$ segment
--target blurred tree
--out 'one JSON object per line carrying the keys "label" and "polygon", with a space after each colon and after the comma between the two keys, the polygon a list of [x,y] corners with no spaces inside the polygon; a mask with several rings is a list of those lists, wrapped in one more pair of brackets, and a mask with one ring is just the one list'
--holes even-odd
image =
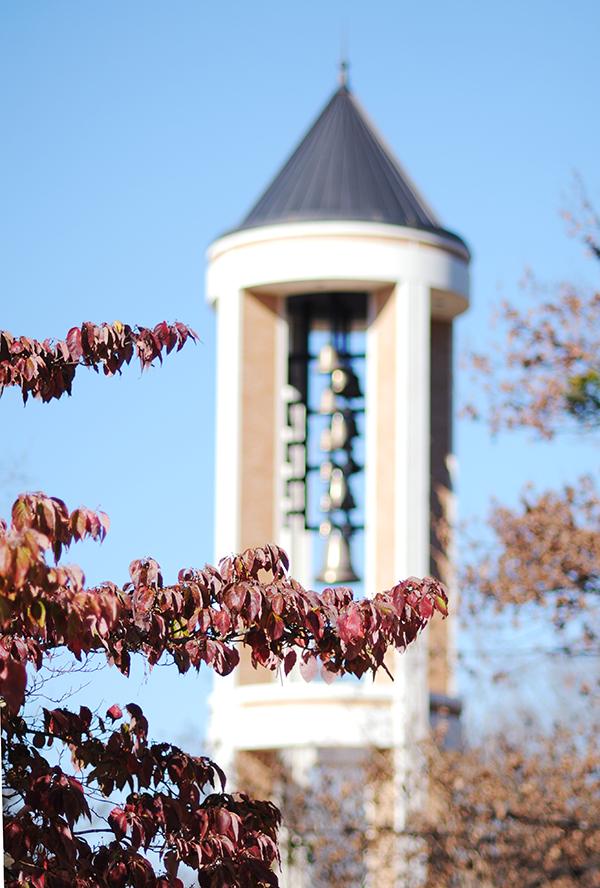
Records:
{"label": "blurred tree", "polygon": [[[278,800],[287,833],[283,854],[290,862],[311,863],[311,884],[319,888],[360,888],[362,884],[416,885],[426,888],[499,888],[503,886],[571,888],[596,888],[600,883],[600,757],[596,738],[557,728],[551,735],[530,737],[523,733],[512,738],[492,736],[481,746],[445,750],[439,736],[425,747],[420,774],[415,773],[403,790],[408,796],[419,782],[429,786],[428,799],[400,830],[395,821],[389,792],[394,783],[393,761],[388,751],[372,749],[360,769],[346,773],[341,784],[334,772],[314,774],[308,786],[294,781],[281,762],[265,761],[266,779],[276,774],[281,791]],[[261,774],[254,757],[243,775],[247,785],[254,786]],[[404,858],[404,880],[386,876],[397,866],[399,849]],[[360,862],[371,875],[367,883],[361,875]]]}
{"label": "blurred tree", "polygon": [[[429,787],[428,800],[401,831],[395,821],[390,796],[394,773],[389,751],[372,750],[363,769],[347,774],[342,787],[320,773],[299,787],[281,762],[268,761],[269,772],[278,767],[282,816],[289,829],[288,854],[318,860],[314,885],[330,888],[361,884],[353,878],[353,860],[366,859],[375,870],[373,882],[392,867],[400,849],[422,874],[419,884],[427,888],[488,888],[503,886],[571,888],[600,886],[600,756],[598,752],[598,711],[589,705],[582,724],[561,724],[548,733],[514,717],[510,734],[491,734],[480,744],[464,742],[460,748],[447,748],[443,731],[424,750],[422,769]],[[553,655],[587,664],[578,689],[588,699],[600,689],[598,670],[600,613],[600,497],[595,479],[587,476],[560,490],[525,491],[516,509],[495,505],[490,513],[491,545],[477,548],[458,580],[462,602],[475,628],[487,613],[522,614],[534,621],[538,612],[550,614],[556,642]],[[527,308],[506,303],[500,309],[501,342],[487,355],[472,358],[478,381],[484,387],[483,410],[470,407],[470,413],[487,418],[493,431],[525,429],[547,440],[564,431],[594,434],[600,422],[600,292],[580,292],[568,284],[549,295],[529,277],[530,304]],[[580,216],[568,220],[595,260],[600,260],[600,221],[584,198]],[[502,654],[503,668],[509,669],[511,654],[507,647]],[[246,786],[259,778],[254,764],[253,774],[246,771]],[[439,535],[448,534],[449,528],[440,526]],[[528,681],[527,675],[520,673],[516,681]],[[557,677],[547,669],[548,683]],[[484,637],[490,644],[488,625]]]}
{"label": "blurred tree", "polygon": [[[477,354],[472,360],[486,396],[486,417],[494,431],[502,429],[526,429],[548,440],[562,432],[593,435],[600,424],[600,291],[583,292],[565,283],[557,293],[548,293],[528,276],[530,303],[525,309],[504,302],[500,311],[501,340],[492,351],[493,360]],[[525,491],[517,509],[494,505],[489,520],[494,539],[489,556],[470,563],[461,584],[475,609],[483,601],[491,602],[498,608],[534,603],[551,610],[556,628],[561,631],[577,622],[580,630],[577,641],[569,640],[566,653],[599,654],[598,637],[600,594],[600,495],[595,477],[585,476],[559,490]],[[566,218],[595,261],[600,261],[600,220],[583,194],[579,213]],[[483,411],[470,407],[471,412],[480,416]]]}

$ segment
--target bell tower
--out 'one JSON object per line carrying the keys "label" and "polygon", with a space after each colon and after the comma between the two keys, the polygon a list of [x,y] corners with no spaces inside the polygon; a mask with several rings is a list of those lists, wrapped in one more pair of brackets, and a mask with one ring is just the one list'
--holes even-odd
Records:
{"label": "bell tower", "polygon": [[[308,132],[238,228],[216,240],[208,250],[207,294],[217,313],[217,431],[215,547],[218,557],[268,542],[280,543],[290,554],[292,574],[310,589],[341,583],[369,596],[408,576],[435,573],[452,586],[448,542],[437,526],[452,502],[452,320],[467,308],[469,251],[462,239],[442,226],[359,105],[344,79]],[[244,661],[232,676],[217,680],[211,701],[210,738],[217,761],[231,770],[240,754],[283,756],[299,780],[307,780],[325,759],[355,769],[368,748],[389,750],[398,776],[406,769],[406,751],[441,709],[458,714],[453,672],[452,618],[436,622],[407,653],[389,658],[394,681],[383,675],[374,680],[305,683],[294,671],[284,681]],[[392,801],[395,825],[400,828],[407,812],[398,792]],[[286,884],[297,886],[319,884],[318,879],[296,873]],[[365,863],[364,883],[369,884],[369,866]]]}

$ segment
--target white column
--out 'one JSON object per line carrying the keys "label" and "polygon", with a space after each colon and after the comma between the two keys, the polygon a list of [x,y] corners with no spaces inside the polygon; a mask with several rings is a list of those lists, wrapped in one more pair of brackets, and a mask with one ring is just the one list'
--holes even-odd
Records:
{"label": "white column", "polygon": [[430,391],[430,297],[428,287],[421,282],[405,281],[396,286],[396,351],[397,373],[396,436],[397,447],[396,456],[396,567],[399,577],[414,575],[421,576],[429,572],[429,533]]}
{"label": "white column", "polygon": [[[458,697],[457,674],[457,614],[460,601],[455,569],[456,559],[456,549],[455,534],[452,532],[448,553],[448,563],[446,580],[451,606],[451,614],[447,622],[448,693],[454,697]],[[450,477],[450,490],[447,503],[447,519],[451,528],[457,527],[458,519],[458,504],[455,492],[458,484],[458,462],[453,452],[447,455],[447,465]]]}
{"label": "white column", "polygon": [[216,452],[215,517],[215,560],[219,559],[230,553],[238,551],[240,539],[240,509],[241,501],[240,478],[241,400],[242,328],[243,291],[232,289],[220,294],[217,305],[217,335]]}
{"label": "white column", "polygon": [[377,555],[377,478],[378,466],[377,462],[378,448],[377,434],[378,426],[378,393],[377,389],[378,363],[378,332],[375,328],[376,310],[377,306],[375,294],[371,293],[368,298],[366,337],[366,358],[365,401],[366,407],[365,422],[365,465],[364,472],[365,494],[365,580],[364,585],[366,597],[373,597],[380,589],[376,589]]}
{"label": "white column", "polygon": [[[287,775],[287,779],[298,792],[306,791],[307,807],[315,806],[318,790],[315,771],[317,763],[317,750],[313,745],[288,749],[281,752],[281,759]],[[283,823],[280,839],[280,846],[282,853],[282,859],[281,888],[310,888],[312,881],[312,869],[306,848],[295,848],[291,864],[287,863],[286,856],[287,844],[290,840],[290,834]],[[277,802],[277,792],[275,801]]]}
{"label": "white column", "polygon": [[[397,393],[396,414],[396,571],[398,579],[429,574],[430,469],[430,289],[421,282],[406,280],[396,286],[396,326]],[[399,832],[404,828],[409,809],[423,801],[424,787],[418,777],[420,762],[417,744],[427,734],[429,701],[427,674],[427,653],[425,638],[421,637],[418,644],[397,655],[394,672],[396,681],[393,721],[396,793],[395,827]],[[402,859],[402,849],[414,853],[416,849],[399,842],[398,885],[414,884],[406,880],[411,872],[419,880],[418,868],[412,860],[407,867]],[[412,787],[407,796],[405,786]]]}
{"label": "white column", "polygon": [[[239,551],[241,498],[240,478],[242,328],[243,291],[233,287],[219,294],[217,305],[216,393],[215,512],[215,529],[214,550],[215,564],[222,557]],[[236,779],[233,772],[237,718],[236,713],[234,673],[226,677],[215,677],[209,703],[211,714],[208,725],[207,740],[209,753],[225,771],[229,781]]]}

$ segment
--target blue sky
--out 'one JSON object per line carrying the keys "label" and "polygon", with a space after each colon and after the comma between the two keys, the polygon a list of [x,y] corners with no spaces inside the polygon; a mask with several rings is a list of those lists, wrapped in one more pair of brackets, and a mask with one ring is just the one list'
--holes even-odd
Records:
{"label": "blue sky", "polygon": [[[473,309],[458,323],[458,350],[482,346],[488,335],[490,306],[501,296],[521,298],[517,285],[526,265],[547,281],[593,283],[595,269],[565,232],[558,211],[569,203],[573,171],[579,172],[600,205],[600,123],[597,110],[597,41],[600,7],[594,0],[483,3],[314,2],[156,2],[152,0],[11,3],[0,11],[0,90],[4,134],[0,144],[0,325],[19,335],[62,336],[71,325],[89,319],[149,324],[175,318],[195,326],[203,342],[141,376],[136,367],[113,381],[80,375],[72,398],[46,407],[34,402],[24,410],[15,391],[0,400],[0,506],[4,515],[20,488],[43,489],[69,502],[102,508],[110,514],[113,528],[104,545],[73,550],[91,580],[124,580],[130,559],[152,553],[172,578],[179,567],[212,559],[214,370],[214,319],[204,300],[205,247],[239,221],[333,91],[342,38],[351,61],[351,86],[445,224],[463,235],[473,249]],[[569,441],[536,446],[520,435],[491,442],[485,430],[460,422],[457,429],[461,515],[482,515],[491,494],[511,502],[527,478],[548,486],[597,466],[596,446]],[[158,734],[176,724],[179,735],[197,739],[202,734],[207,677],[180,680],[166,669],[147,685],[138,675],[123,691],[114,677],[104,679],[102,694],[134,697],[147,707]]]}

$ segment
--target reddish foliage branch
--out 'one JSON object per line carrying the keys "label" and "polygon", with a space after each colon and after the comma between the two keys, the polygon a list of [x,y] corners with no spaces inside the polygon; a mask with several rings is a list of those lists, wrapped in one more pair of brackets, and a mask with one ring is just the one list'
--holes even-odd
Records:
{"label": "reddish foliage branch", "polygon": [[432,801],[427,812],[421,812],[411,825],[427,844],[427,886],[449,885],[464,874],[469,874],[469,885],[518,885],[524,888],[540,888],[551,885],[557,888],[596,888],[600,883],[600,763],[596,734],[592,731],[587,737],[564,731],[556,731],[550,736],[513,742],[504,737],[489,738],[484,746],[460,751],[433,751],[428,761],[428,776]]}
{"label": "reddish foliage branch", "polygon": [[574,485],[557,492],[536,493],[531,490],[522,496],[520,506],[515,509],[496,506],[492,512],[489,523],[495,535],[498,551],[467,568],[462,586],[474,592],[476,602],[482,598],[495,602],[498,606],[521,605],[531,602],[552,607],[555,623],[561,629],[579,619],[581,634],[579,642],[584,650],[598,642],[597,622],[600,599],[600,497],[592,479],[584,478]]}
{"label": "reddish foliage branch", "polygon": [[411,578],[370,599],[355,601],[350,588],[328,589],[320,595],[306,589],[287,575],[287,555],[277,547],[269,546],[224,559],[218,569],[208,566],[201,570],[181,570],[177,585],[164,586],[159,565],[152,559],[131,562],[131,582],[121,588],[110,582],[87,590],[80,568],[47,564],[46,554],[52,550],[56,559],[70,542],[88,537],[102,540],[108,525],[107,517],[82,508],[70,513],[62,501],[39,494],[22,495],[13,506],[11,526],[0,526],[0,690],[13,712],[21,706],[25,689],[27,661],[39,666],[44,650],[65,646],[77,657],[99,649],[126,675],[132,653],[141,652],[152,666],[166,653],[171,655],[181,673],[205,663],[223,675],[230,673],[240,660],[236,645],[242,643],[251,649],[252,663],[274,670],[282,663],[286,675],[294,665],[300,647],[300,667],[307,680],[314,675],[320,658],[326,680],[347,672],[358,676],[383,666],[387,648],[404,649],[427,623],[435,610],[447,615],[447,594],[438,580]]}
{"label": "reddish foliage branch", "polygon": [[[28,885],[37,888],[91,888],[97,886],[152,888],[184,888],[177,874],[182,863],[197,871],[199,884],[212,888],[277,886],[277,879],[271,867],[279,860],[276,841],[280,814],[270,802],[250,800],[245,794],[224,794],[225,777],[217,766],[206,758],[190,756],[171,744],[147,742],[148,723],[138,705],[128,704],[130,720],[111,731],[84,706],[77,715],[64,709],[44,710],[44,724],[32,731],[23,719],[12,716],[4,726],[7,736],[5,780],[8,802],[5,816],[6,888]],[[51,765],[40,751],[57,740],[69,748],[78,776],[67,773],[61,765]],[[128,787],[129,791],[105,818],[90,809],[88,798],[99,791],[107,797]],[[158,877],[147,853],[157,852],[166,871]],[[122,710],[114,704],[105,715],[113,722],[121,720]],[[109,842],[88,841],[87,836],[113,832]]]}
{"label": "reddish foliage branch", "polygon": [[143,370],[158,358],[161,362],[163,352],[169,354],[173,349],[180,350],[188,339],[197,340],[197,336],[192,329],[179,322],[170,325],[163,321],[153,328],[137,327],[133,328],[118,321],[112,324],[96,325],[88,321],[70,330],[65,339],[54,342],[48,339],[42,342],[26,337],[15,337],[7,331],[0,331],[0,395],[5,387],[16,386],[20,388],[25,403],[30,395],[46,402],[71,393],[72,383],[78,366],[90,367],[97,371],[102,368],[105,375],[114,375],[136,355]]}
{"label": "reddish foliage branch", "polygon": [[[486,397],[486,407],[481,411],[472,405],[467,410],[473,414],[482,413],[488,417],[493,430],[520,428],[528,428],[549,439],[558,431],[576,424],[588,428],[597,427],[600,421],[600,362],[598,357],[600,345],[600,292],[582,292],[568,283],[548,296],[529,273],[524,288],[533,299],[528,308],[505,302],[500,306],[499,319],[502,341],[495,343],[489,355],[476,354],[471,356],[471,364]],[[580,209],[580,219],[569,217],[571,227],[595,259],[600,259],[600,221],[584,199]]]}
{"label": "reddish foliage branch", "polygon": [[600,327],[600,292],[589,295],[575,293],[566,286],[561,293],[526,310],[504,303],[500,309],[500,321],[505,341],[496,351],[494,358],[474,354],[472,360],[475,371],[481,381],[489,407],[489,417],[493,431],[526,427],[549,439],[573,419],[591,427],[598,424],[600,384],[598,353],[600,342],[598,331]]}

